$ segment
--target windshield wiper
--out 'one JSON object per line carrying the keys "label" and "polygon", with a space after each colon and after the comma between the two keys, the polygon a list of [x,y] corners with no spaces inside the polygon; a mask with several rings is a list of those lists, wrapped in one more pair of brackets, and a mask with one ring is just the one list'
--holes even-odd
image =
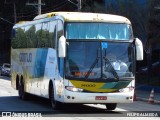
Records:
{"label": "windshield wiper", "polygon": [[94,62],[87,73],[84,78],[87,79],[91,73],[96,64],[97,64],[100,57],[99,56],[99,50],[97,48],[97,56]]}
{"label": "windshield wiper", "polygon": [[94,62],[85,76],[85,79],[87,79],[95,66],[97,64],[100,57],[97,57]]}
{"label": "windshield wiper", "polygon": [[105,60],[105,66],[107,62],[108,66],[110,69],[112,73],[117,80],[119,80],[119,77],[117,73],[112,65],[106,56],[102,58]]}

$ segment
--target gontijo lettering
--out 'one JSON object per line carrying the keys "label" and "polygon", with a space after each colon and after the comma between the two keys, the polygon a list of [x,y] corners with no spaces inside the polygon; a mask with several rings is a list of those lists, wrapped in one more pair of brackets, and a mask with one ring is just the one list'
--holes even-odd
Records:
{"label": "gontijo lettering", "polygon": [[21,53],[20,52],[19,57],[20,62],[32,62],[32,53]]}

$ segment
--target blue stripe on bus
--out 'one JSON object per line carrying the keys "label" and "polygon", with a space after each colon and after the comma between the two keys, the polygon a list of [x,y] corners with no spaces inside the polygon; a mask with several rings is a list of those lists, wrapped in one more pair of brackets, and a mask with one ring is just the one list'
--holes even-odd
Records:
{"label": "blue stripe on bus", "polygon": [[48,51],[48,49],[43,49],[39,48],[38,50],[37,48],[36,56],[35,56],[34,71],[33,76],[36,78],[44,76],[45,69],[47,57]]}

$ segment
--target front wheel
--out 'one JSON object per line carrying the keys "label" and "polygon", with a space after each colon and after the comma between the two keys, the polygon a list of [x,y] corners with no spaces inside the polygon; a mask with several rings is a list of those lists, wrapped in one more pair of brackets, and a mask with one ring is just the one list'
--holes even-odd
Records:
{"label": "front wheel", "polygon": [[117,106],[117,103],[110,103],[106,104],[107,111],[108,110],[115,110]]}
{"label": "front wheel", "polygon": [[50,97],[51,105],[53,109],[57,110],[61,108],[61,103],[55,100],[54,95],[54,90],[52,86],[50,89]]}

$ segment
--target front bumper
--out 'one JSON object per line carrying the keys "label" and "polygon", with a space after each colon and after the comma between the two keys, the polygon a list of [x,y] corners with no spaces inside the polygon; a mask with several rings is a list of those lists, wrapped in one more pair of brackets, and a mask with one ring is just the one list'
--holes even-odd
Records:
{"label": "front bumper", "polygon": [[[118,93],[119,92],[115,93],[90,93],[76,92],[66,91],[66,94],[64,96],[64,103],[81,103],[85,104],[86,103],[96,104],[103,103],[101,104],[110,103],[132,103],[133,101],[133,99],[134,91],[121,93],[120,92]],[[100,96],[108,98],[105,100],[98,100],[97,101],[96,96]]]}

